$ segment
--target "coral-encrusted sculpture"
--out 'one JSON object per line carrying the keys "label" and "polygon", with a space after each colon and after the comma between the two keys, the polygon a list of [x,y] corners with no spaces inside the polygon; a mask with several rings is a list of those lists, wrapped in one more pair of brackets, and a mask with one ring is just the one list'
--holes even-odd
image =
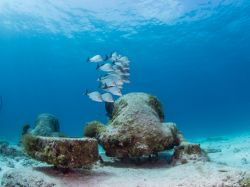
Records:
{"label": "coral-encrusted sculpture", "polygon": [[46,113],[45,113],[38,115],[38,116],[35,122],[35,128],[27,132],[33,135],[40,136],[53,137],[57,137],[64,136],[60,131],[60,126],[59,121],[54,115]]}
{"label": "coral-encrusted sculpture", "polygon": [[[151,95],[144,93],[130,93],[118,99],[115,103],[111,118],[107,126],[95,122],[95,127],[92,123],[84,128],[89,132],[91,128],[94,133],[85,134],[91,137],[96,137],[105,150],[107,155],[120,158],[148,156],[148,155],[155,154],[161,151],[172,149],[176,146],[189,146],[189,147],[190,153],[201,154],[202,152],[199,146],[190,144],[186,142],[174,123],[163,123],[164,119],[164,114],[162,106],[158,99]],[[195,149],[190,149],[190,147],[195,146]],[[195,150],[193,153],[192,150]]]}
{"label": "coral-encrusted sculpture", "polygon": [[47,137],[35,136],[27,134],[23,136],[22,142],[25,150],[28,155],[38,160],[43,161],[58,167],[63,168],[81,168],[90,165],[99,160],[98,148],[98,144],[96,140],[91,138],[67,138],[51,137]]}

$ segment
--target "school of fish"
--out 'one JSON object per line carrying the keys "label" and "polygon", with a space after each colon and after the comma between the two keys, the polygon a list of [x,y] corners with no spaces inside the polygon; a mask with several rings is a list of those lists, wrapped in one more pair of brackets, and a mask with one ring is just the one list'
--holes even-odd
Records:
{"label": "school of fish", "polygon": [[122,96],[122,92],[121,91],[125,83],[130,83],[129,76],[130,78],[130,61],[127,56],[123,56],[121,55],[116,52],[113,52],[109,55],[105,55],[105,58],[100,55],[96,55],[92,57],[87,59],[87,62],[91,63],[95,63],[97,64],[96,69],[97,70],[103,73],[97,80],[99,84],[98,88],[102,90],[102,92],[96,91],[89,92],[88,90],[84,93],[93,101],[98,102],[102,102],[113,103],[114,101],[113,95],[114,96],[118,96],[118,97]]}

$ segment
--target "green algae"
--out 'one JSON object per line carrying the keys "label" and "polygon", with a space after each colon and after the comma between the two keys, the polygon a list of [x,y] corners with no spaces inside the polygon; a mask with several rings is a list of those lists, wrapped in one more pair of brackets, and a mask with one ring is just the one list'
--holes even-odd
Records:
{"label": "green algae", "polygon": [[120,99],[120,100],[115,106],[113,110],[111,120],[110,118],[109,123],[112,123],[114,119],[118,116],[122,109],[126,107],[128,104],[126,100],[124,99]]}
{"label": "green algae", "polygon": [[240,181],[240,187],[250,187],[250,177],[246,178],[245,178]]}
{"label": "green algae", "polygon": [[162,105],[157,97],[150,95],[149,98],[148,103],[157,113],[161,121],[163,122],[165,117],[164,114],[163,106]]}
{"label": "green algae", "polygon": [[106,126],[101,123],[101,122],[94,120],[96,121],[91,121],[86,124],[84,130],[84,135],[85,137],[96,138],[98,135],[99,134],[104,131],[105,131],[106,127]]}
{"label": "green algae", "polygon": [[34,151],[35,151],[39,148],[37,148],[38,144],[38,139],[36,137],[29,134],[25,134],[22,138],[22,141],[21,141],[25,151],[26,151],[28,155],[32,155]]}
{"label": "green algae", "polygon": [[22,136],[28,133],[29,129],[30,129],[30,125],[29,124],[25,124],[22,126],[22,130],[21,134]]}

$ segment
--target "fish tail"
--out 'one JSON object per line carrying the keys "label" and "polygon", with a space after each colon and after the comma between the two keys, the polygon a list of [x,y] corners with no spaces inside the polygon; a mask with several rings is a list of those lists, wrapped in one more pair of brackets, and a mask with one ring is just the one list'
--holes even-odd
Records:
{"label": "fish tail", "polygon": [[84,93],[84,95],[88,95],[89,92],[87,88]]}
{"label": "fish tail", "polygon": [[89,56],[86,61],[89,62],[90,60]]}
{"label": "fish tail", "polygon": [[110,58],[109,57],[108,55],[105,55],[104,61],[106,61]]}
{"label": "fish tail", "polygon": [[103,84],[100,82],[98,86],[98,88],[102,88],[101,89],[103,88]]}
{"label": "fish tail", "polygon": [[100,75],[97,80],[97,81],[101,82],[102,80],[103,75]]}
{"label": "fish tail", "polygon": [[97,64],[96,69],[97,71],[100,67],[100,64]]}

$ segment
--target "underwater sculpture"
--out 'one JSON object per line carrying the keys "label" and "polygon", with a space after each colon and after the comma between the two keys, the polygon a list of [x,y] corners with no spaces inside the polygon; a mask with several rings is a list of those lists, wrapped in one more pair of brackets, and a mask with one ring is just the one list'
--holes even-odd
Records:
{"label": "underwater sculpture", "polygon": [[86,126],[84,131],[86,137],[93,137],[97,138],[99,143],[103,146],[107,156],[122,158],[128,158],[148,156],[159,153],[158,152],[175,148],[175,153],[173,157],[173,163],[183,159],[187,160],[189,155],[198,155],[201,157],[205,158],[199,145],[186,142],[183,136],[174,123],[164,123],[164,113],[160,101],[154,96],[144,93],[130,93],[121,97],[115,102],[111,117],[107,125],[104,125],[97,121],[89,122]]}
{"label": "underwater sculpture", "polygon": [[37,136],[56,137],[66,136],[64,134],[60,132],[60,127],[59,120],[54,115],[46,113],[44,113],[39,115],[38,115],[35,121],[35,125],[34,129],[30,129],[30,126],[27,124],[24,125],[22,131],[22,135],[29,134]]}
{"label": "underwater sculpture", "polygon": [[38,116],[35,122],[35,128],[28,131],[29,125],[24,125],[23,129],[21,142],[23,146],[26,153],[33,158],[37,160],[46,162],[60,168],[79,168],[90,165],[95,162],[99,159],[98,148],[98,144],[96,139],[86,138],[65,138],[65,135],[60,132],[60,126],[59,121],[54,115],[45,113]]}
{"label": "underwater sculpture", "polygon": [[89,166],[99,160],[98,148],[98,144],[96,139],[88,138],[71,138],[51,137],[47,137],[35,136],[27,134],[22,138],[22,142],[25,150],[28,155],[35,159],[46,162],[60,168],[81,168],[85,166]]}
{"label": "underwater sculpture", "polygon": [[[105,102],[105,108],[110,119],[107,126],[104,125],[97,121],[93,121],[87,124],[84,131],[86,138],[59,138],[61,135],[60,130],[59,121],[54,115],[48,114],[40,114],[36,120],[34,129],[28,131],[29,125],[24,125],[22,143],[27,154],[33,158],[40,160],[61,168],[80,168],[93,163],[99,160],[98,149],[98,143],[100,143],[106,152],[107,156],[122,158],[138,158],[148,156],[157,155],[158,152],[175,148],[175,151],[172,159],[174,164],[178,162],[185,163],[190,157],[186,155],[195,155],[195,159],[205,158],[199,145],[187,143],[174,123],[164,123],[164,114],[162,106],[159,100],[154,96],[144,93],[132,93],[122,96],[121,91],[122,87],[124,83],[129,83],[129,61],[127,57],[122,56],[115,52],[105,58],[108,62],[101,65],[97,65],[97,68],[108,73],[99,77],[100,88],[107,92],[102,94],[97,91],[85,93],[94,101],[101,102]],[[93,63],[104,61],[100,54],[87,60]],[[116,102],[111,95],[121,96]]]}
{"label": "underwater sculpture", "polygon": [[[129,79],[130,73],[130,67],[129,69],[130,62],[128,58],[117,53],[118,52],[114,52],[108,56],[107,54],[105,58],[104,58],[100,55],[96,55],[92,58],[88,58],[87,61],[93,63],[97,63],[97,65],[96,69],[106,73],[106,74],[100,76],[97,80],[100,84],[99,83],[99,88],[103,90],[106,93],[101,93],[98,91],[89,92],[88,89],[85,93],[92,101],[100,102],[113,103],[114,101],[113,96],[118,96],[118,97],[122,96],[121,88],[122,89],[124,84],[126,83],[130,83]],[[99,62],[104,62],[103,64],[99,64]]]}

